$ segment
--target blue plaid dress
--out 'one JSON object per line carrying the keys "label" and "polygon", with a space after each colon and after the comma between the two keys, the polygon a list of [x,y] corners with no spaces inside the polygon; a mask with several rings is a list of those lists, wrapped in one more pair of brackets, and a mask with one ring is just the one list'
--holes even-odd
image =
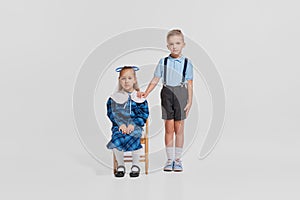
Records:
{"label": "blue plaid dress", "polygon": [[[111,140],[108,142],[107,147],[109,149],[117,148],[118,150],[126,152],[127,151],[133,151],[142,148],[140,141],[142,135],[143,127],[149,115],[148,104],[146,100],[141,103],[134,102],[131,98],[128,94],[128,100],[124,103],[118,103],[110,97],[107,102],[107,115],[113,124],[111,129],[112,133]],[[129,134],[123,134],[122,131],[119,131],[119,127],[123,124],[127,125],[131,124],[134,126],[134,130]]]}

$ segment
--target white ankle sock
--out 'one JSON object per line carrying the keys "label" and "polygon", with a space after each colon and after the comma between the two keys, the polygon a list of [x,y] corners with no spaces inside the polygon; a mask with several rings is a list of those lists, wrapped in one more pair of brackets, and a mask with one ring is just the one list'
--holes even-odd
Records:
{"label": "white ankle sock", "polygon": [[177,147],[175,147],[175,160],[181,160],[182,154],[182,152],[183,148]]}
{"label": "white ankle sock", "polygon": [[169,160],[174,160],[174,148],[172,147],[166,147],[166,152],[168,161]]}
{"label": "white ankle sock", "polygon": [[123,165],[124,167],[124,152],[122,151],[120,151],[115,148],[113,148],[113,152],[116,158],[118,165],[118,166]]}
{"label": "white ankle sock", "polygon": [[132,165],[136,165],[139,166],[140,153],[140,149],[138,150],[132,151]]}

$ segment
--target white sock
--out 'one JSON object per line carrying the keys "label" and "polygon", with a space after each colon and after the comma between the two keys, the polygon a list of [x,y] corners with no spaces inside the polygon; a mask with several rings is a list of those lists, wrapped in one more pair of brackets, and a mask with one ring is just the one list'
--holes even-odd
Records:
{"label": "white sock", "polygon": [[119,149],[113,148],[113,152],[116,158],[118,165],[118,166],[123,165],[124,167],[124,152],[122,151],[117,150]]}
{"label": "white sock", "polygon": [[[139,167],[140,153],[140,149],[137,150],[133,151],[132,152],[132,165],[135,165]],[[134,168],[133,166],[132,171],[138,171],[138,170],[135,166]]]}
{"label": "white sock", "polygon": [[172,160],[173,162],[174,158],[174,148],[172,147],[166,147],[166,151],[167,157],[168,160]]}
{"label": "white sock", "polygon": [[182,149],[184,148],[176,147],[175,148],[175,160],[181,160],[182,154]]}

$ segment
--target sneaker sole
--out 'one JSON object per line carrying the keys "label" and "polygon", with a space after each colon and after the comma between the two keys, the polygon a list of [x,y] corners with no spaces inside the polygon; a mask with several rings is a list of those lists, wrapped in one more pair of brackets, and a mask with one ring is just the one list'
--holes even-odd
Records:
{"label": "sneaker sole", "polygon": [[183,172],[183,170],[172,170],[175,172]]}

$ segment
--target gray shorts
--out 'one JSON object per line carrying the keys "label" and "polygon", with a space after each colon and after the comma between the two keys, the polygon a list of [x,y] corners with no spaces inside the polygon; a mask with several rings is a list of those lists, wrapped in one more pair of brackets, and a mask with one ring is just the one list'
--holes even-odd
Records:
{"label": "gray shorts", "polygon": [[175,121],[182,120],[186,119],[186,114],[184,110],[184,109],[187,104],[188,94],[187,88],[184,84],[184,86],[163,86],[161,93],[160,92],[161,97],[162,119],[169,120],[174,119]]}

